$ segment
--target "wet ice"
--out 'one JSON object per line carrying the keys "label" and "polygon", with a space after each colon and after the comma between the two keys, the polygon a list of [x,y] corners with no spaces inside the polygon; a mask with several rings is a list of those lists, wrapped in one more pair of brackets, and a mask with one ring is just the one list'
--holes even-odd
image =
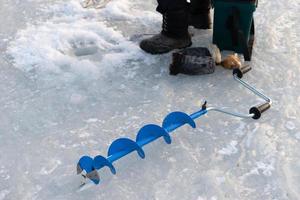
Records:
{"label": "wet ice", "polygon": [[[148,123],[159,123],[169,112],[178,110],[190,113],[200,109],[204,100],[215,106],[231,106],[236,111],[248,112],[248,108],[259,101],[255,97],[237,85],[232,79],[231,72],[217,67],[215,74],[200,77],[168,76],[171,54],[154,56],[146,54],[138,48],[139,39],[160,31],[160,17],[155,11],[156,1],[112,0],[103,10],[83,9],[78,0],[16,1],[2,0],[0,11],[1,19],[0,30],[1,67],[0,78],[1,105],[0,124],[0,200],[13,199],[153,199],[161,200],[170,199],[202,200],[233,199],[297,199],[300,194],[299,164],[299,95],[299,44],[299,4],[297,0],[279,1],[261,1],[255,14],[257,33],[252,64],[253,70],[244,77],[274,99],[274,105],[260,121],[240,120],[217,113],[211,113],[197,121],[198,128],[193,130],[187,127],[178,130],[174,135],[172,145],[165,145],[163,141],[158,141],[146,148],[146,159],[142,161],[133,155],[115,164],[119,173],[112,177],[105,169],[102,175],[104,183],[78,193],[79,179],[76,175],[76,163],[82,155],[106,155],[109,144],[118,137],[135,138],[139,128]],[[211,42],[212,30],[192,30],[194,46],[206,46]]]}

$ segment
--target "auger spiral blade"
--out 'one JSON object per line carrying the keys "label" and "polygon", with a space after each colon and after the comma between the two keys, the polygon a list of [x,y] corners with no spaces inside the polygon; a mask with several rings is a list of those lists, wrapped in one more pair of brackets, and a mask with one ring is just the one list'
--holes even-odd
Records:
{"label": "auger spiral blade", "polygon": [[138,133],[136,138],[136,142],[140,144],[142,146],[146,144],[159,138],[159,137],[163,137],[165,141],[167,144],[171,144],[171,138],[168,132],[163,128],[157,125],[151,124],[150,124],[141,128]]}
{"label": "auger spiral blade", "polygon": [[[128,138],[121,138],[113,141],[108,150],[107,158],[100,155],[96,156],[94,159],[88,156],[83,156],[79,161],[77,165],[77,173],[82,175],[85,179],[88,178],[97,185],[100,181],[98,171],[104,167],[108,167],[112,173],[112,174],[116,174],[116,170],[112,163],[131,153],[136,151],[139,156],[143,159],[145,158],[145,154],[142,147],[162,137],[167,144],[171,144],[172,140],[171,139],[170,133],[176,129],[188,123],[191,127],[196,128],[195,119],[207,113],[206,107],[203,107],[201,110],[195,113],[190,116],[188,114],[181,112],[174,112],[169,114],[163,121],[162,126],[151,124],[146,125],[140,129],[136,137],[136,142]],[[82,173],[85,170],[86,174]]]}
{"label": "auger spiral blade", "polygon": [[189,124],[191,127],[196,128],[196,125],[194,121],[188,114],[181,112],[172,112],[165,118],[162,124],[162,127],[169,132],[170,132],[181,126],[186,125],[184,124]]}
{"label": "auger spiral blade", "polygon": [[91,157],[87,156],[83,156],[79,161],[77,165],[77,174],[83,173],[82,172],[84,169],[86,172],[87,173],[91,172],[92,170],[93,172],[93,164],[94,160]]}
{"label": "auger spiral blade", "polygon": [[98,170],[106,166],[107,167],[109,168],[112,174],[116,174],[116,170],[114,166],[113,166],[111,162],[110,162],[104,157],[99,155],[94,158],[94,162],[93,164],[94,168]]}
{"label": "auger spiral blade", "polygon": [[110,146],[108,152],[108,157],[110,157],[112,161],[112,162],[116,159],[118,159],[134,151],[137,151],[138,154],[142,159],[145,158],[145,154],[142,148],[134,141],[127,138],[122,138],[115,140]]}

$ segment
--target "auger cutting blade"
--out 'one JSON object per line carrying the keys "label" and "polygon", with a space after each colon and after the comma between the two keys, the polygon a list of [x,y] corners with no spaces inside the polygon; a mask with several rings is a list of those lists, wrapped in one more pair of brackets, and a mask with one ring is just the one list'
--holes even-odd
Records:
{"label": "auger cutting blade", "polygon": [[97,170],[93,170],[92,172],[88,173],[87,173],[86,177],[88,178],[96,184],[99,184],[100,182],[100,178],[98,173]]}
{"label": "auger cutting blade", "polygon": [[83,170],[78,162],[77,167],[77,175],[81,174]]}
{"label": "auger cutting blade", "polygon": [[99,184],[100,180],[100,178],[98,172],[95,170],[94,165],[94,161],[91,157],[87,156],[83,156],[79,161],[77,165],[77,174],[81,174],[83,171],[83,169],[86,173],[86,175],[83,175],[83,177],[88,178],[96,184]]}

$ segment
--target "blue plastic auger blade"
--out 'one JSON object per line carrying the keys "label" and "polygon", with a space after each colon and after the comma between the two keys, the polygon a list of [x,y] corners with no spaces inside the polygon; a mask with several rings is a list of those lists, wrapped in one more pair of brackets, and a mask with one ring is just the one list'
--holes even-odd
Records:
{"label": "blue plastic auger blade", "polygon": [[172,113],[171,113],[165,118],[163,122],[162,127],[168,131],[172,131],[177,128],[185,124],[189,124],[191,127],[196,128],[196,125],[194,121],[190,116],[185,113],[181,112],[174,112]]}
{"label": "blue plastic auger blade", "polygon": [[151,124],[150,124],[141,128],[137,135],[136,140],[136,142],[144,144],[148,144],[149,142],[154,140],[162,136],[167,144],[171,144],[171,138],[169,134],[166,130],[161,127],[157,125]]}
{"label": "blue plastic auger blade", "polygon": [[89,173],[93,171],[94,170],[93,167],[94,160],[91,157],[87,156],[83,156],[79,161],[77,167],[77,172],[82,173],[80,172],[79,172],[79,168],[82,170],[80,171],[85,170],[87,174],[88,173]]}
{"label": "blue plastic auger blade", "polygon": [[94,158],[94,162],[93,164],[94,168],[98,170],[106,166],[110,168],[111,172],[114,174],[116,174],[116,170],[115,167],[104,157],[99,155]]}
{"label": "blue plastic auger blade", "polygon": [[108,156],[115,156],[119,158],[124,156],[125,155],[130,153],[133,151],[137,151],[138,155],[142,158],[145,158],[145,154],[143,150],[136,142],[131,140],[127,138],[122,138],[115,140],[110,146],[108,152]]}

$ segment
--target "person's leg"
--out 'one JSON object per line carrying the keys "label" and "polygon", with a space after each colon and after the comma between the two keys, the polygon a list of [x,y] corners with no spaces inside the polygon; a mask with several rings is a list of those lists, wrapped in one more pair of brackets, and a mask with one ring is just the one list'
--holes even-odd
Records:
{"label": "person's leg", "polygon": [[162,14],[166,13],[168,11],[175,11],[180,10],[185,7],[187,6],[187,4],[186,0],[157,0],[158,4],[157,8],[156,10]]}
{"label": "person's leg", "polygon": [[210,14],[211,4],[211,0],[191,0],[190,7],[190,15],[189,24],[195,27],[195,28],[204,29],[211,29],[212,22]]}
{"label": "person's leg", "polygon": [[148,39],[141,41],[140,46],[143,50],[149,53],[156,54],[165,53],[175,49],[183,48],[187,47],[191,45],[191,40],[190,36],[188,32],[188,8],[186,0],[158,0],[158,4],[157,11],[163,15],[162,32]]}

